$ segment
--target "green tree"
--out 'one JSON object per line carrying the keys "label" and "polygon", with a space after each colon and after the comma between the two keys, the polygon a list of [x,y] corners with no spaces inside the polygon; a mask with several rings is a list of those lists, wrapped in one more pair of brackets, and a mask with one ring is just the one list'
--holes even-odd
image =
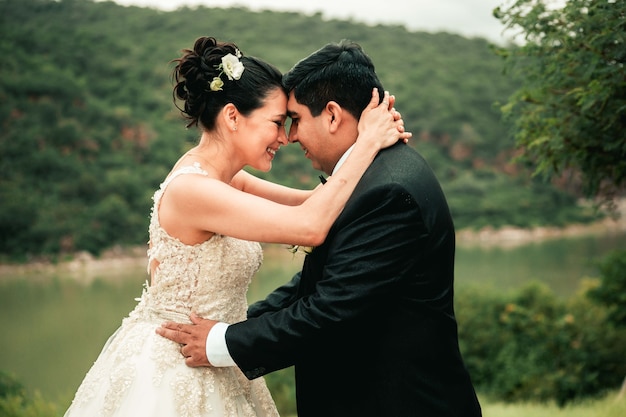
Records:
{"label": "green tree", "polygon": [[536,174],[555,176],[573,170],[579,173],[584,192],[589,196],[602,196],[610,200],[626,181],[626,16],[626,2],[618,0],[570,0],[555,7],[555,2],[548,0],[515,0],[494,10],[494,15],[523,42],[522,46],[511,45],[498,51],[505,58],[505,69],[523,84],[501,108],[505,117],[512,121],[516,143],[522,153],[521,159],[534,165]]}

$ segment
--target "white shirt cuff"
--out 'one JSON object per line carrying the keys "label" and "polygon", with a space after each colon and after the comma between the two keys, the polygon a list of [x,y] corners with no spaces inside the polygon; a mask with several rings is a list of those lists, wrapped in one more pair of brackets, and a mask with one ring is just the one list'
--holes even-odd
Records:
{"label": "white shirt cuff", "polygon": [[220,367],[237,366],[229,354],[225,338],[225,334],[228,327],[227,323],[218,322],[213,327],[207,336],[206,345],[206,354],[208,359],[212,366],[216,367]]}

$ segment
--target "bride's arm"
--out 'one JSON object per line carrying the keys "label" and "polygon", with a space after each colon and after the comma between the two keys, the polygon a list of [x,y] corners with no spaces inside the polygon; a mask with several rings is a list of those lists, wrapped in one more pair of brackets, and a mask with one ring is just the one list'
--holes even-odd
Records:
{"label": "bride's arm", "polygon": [[[331,226],[340,213],[359,180],[379,150],[411,136],[397,127],[402,121],[395,121],[388,107],[389,98],[387,92],[382,104],[378,105],[378,94],[373,92],[373,98],[361,119],[358,138],[350,155],[342,167],[329,179],[325,185],[316,189],[306,201],[296,206],[281,204],[244,192],[222,182],[197,175],[179,177],[170,184],[169,189],[171,205],[169,209],[161,205],[160,216],[168,216],[180,224],[206,231],[248,240],[273,243],[283,243],[308,246],[317,246],[323,242]],[[176,185],[181,183],[184,178],[184,187]]]}
{"label": "bride's arm", "polygon": [[304,190],[288,187],[259,178],[247,172],[242,170],[235,176],[231,182],[232,186],[244,192],[258,196],[281,204],[293,206],[301,204],[312,195],[314,190]]}

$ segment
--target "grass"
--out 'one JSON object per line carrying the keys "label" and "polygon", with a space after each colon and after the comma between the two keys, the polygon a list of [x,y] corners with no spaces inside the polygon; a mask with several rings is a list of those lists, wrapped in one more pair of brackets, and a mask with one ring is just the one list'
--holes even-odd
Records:
{"label": "grass", "polygon": [[626,396],[619,397],[617,393],[615,392],[599,399],[581,401],[561,408],[554,404],[522,403],[513,403],[513,404],[481,400],[483,411],[483,417],[622,417],[626,416]]}
{"label": "grass", "polygon": [[[483,413],[483,417],[622,417],[626,416],[626,394],[619,398],[617,390],[602,398],[591,400],[585,400],[571,404],[562,408],[553,403],[548,404],[534,403],[505,403],[488,400],[484,398],[480,398]],[[282,412],[280,417],[296,417],[296,415]]]}
{"label": "grass", "polygon": [[[481,398],[481,403],[483,411],[483,417],[622,417],[626,416],[626,395],[619,395],[616,390],[602,398],[585,400],[571,404],[561,408],[554,404],[524,403],[504,403]],[[0,396],[0,415],[10,417],[60,417],[66,408],[44,399],[38,392],[27,399],[19,395]],[[281,417],[297,417],[293,414],[294,407],[288,407],[289,411],[282,410]]]}

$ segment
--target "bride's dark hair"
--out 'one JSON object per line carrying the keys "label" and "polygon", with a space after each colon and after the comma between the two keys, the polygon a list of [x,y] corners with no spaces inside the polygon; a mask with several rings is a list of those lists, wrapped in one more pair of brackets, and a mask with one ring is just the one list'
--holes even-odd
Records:
{"label": "bride's dark hair", "polygon": [[[254,110],[262,106],[264,100],[270,92],[277,88],[284,89],[281,82],[282,76],[281,72],[272,65],[255,57],[243,56],[239,59],[244,66],[244,70],[240,78],[231,80],[218,69],[223,57],[228,54],[236,55],[241,52],[233,42],[218,42],[214,37],[201,37],[196,40],[193,49],[184,49],[181,57],[172,61],[176,64],[172,74],[175,84],[173,91],[174,102],[188,121],[187,127],[195,125],[211,131],[214,127],[217,114],[227,103],[233,103],[243,115],[248,115]],[[219,77],[224,83],[221,90],[215,91],[211,90],[210,84],[214,77]],[[183,102],[182,106],[178,103],[178,99]]]}

